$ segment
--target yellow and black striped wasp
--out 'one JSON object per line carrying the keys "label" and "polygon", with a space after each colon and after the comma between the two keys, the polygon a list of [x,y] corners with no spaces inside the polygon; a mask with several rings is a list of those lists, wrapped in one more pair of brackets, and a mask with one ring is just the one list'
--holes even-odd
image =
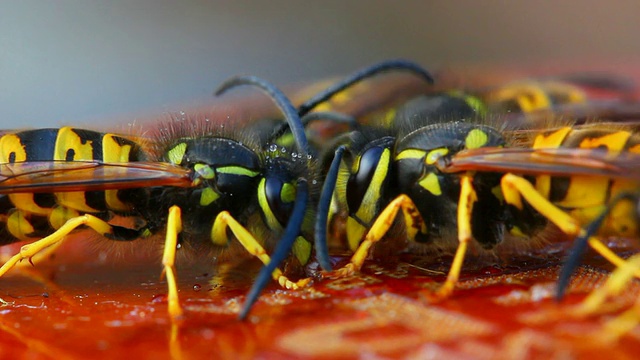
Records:
{"label": "yellow and black striped wasp", "polygon": [[[68,127],[20,131],[4,134],[0,139],[0,219],[2,223],[0,245],[8,244],[22,240],[34,241],[23,247],[0,268],[0,277],[20,262],[62,242],[69,233],[79,228],[89,228],[105,238],[116,241],[131,241],[165,233],[163,265],[168,287],[168,310],[174,320],[183,314],[178,297],[174,264],[177,248],[183,243],[215,258],[224,251],[245,250],[265,263],[240,315],[245,316],[270,277],[284,287],[293,289],[304,286],[310,280],[290,281],[277,266],[293,251],[289,261],[303,266],[311,257],[311,243],[301,229],[307,210],[309,188],[307,180],[313,178],[308,146],[303,127],[294,107],[282,92],[266,81],[255,77],[235,77],[224,83],[216,93],[221,94],[235,87],[246,85],[256,87],[266,93],[282,111],[294,135],[295,148],[287,149],[267,143],[258,143],[245,127],[241,132],[230,124],[197,123],[193,121],[174,121],[161,125],[152,137],[143,139]],[[116,217],[133,219],[131,227],[110,223]],[[238,241],[230,241],[228,229]],[[267,255],[275,247],[272,258]]]}
{"label": "yellow and black striped wasp", "polygon": [[[438,94],[417,100],[421,111],[395,111],[400,115],[387,127],[354,131],[343,138],[343,144],[337,147],[320,196],[316,229],[316,249],[321,266],[327,270],[332,269],[326,248],[326,230],[330,208],[338,208],[346,213],[346,235],[349,246],[354,253],[349,264],[332,274],[343,277],[360,269],[372,246],[387,234],[400,212],[406,236],[410,241],[444,247],[453,245],[456,249],[450,270],[444,285],[431,297],[439,299],[449,296],[457,283],[469,242],[475,240],[483,248],[492,248],[509,236],[532,238],[552,222],[569,236],[578,237],[577,243],[587,242],[597,251],[619,267],[625,263],[599,240],[608,236],[638,237],[640,190],[640,135],[620,127],[609,127],[603,123],[577,128],[566,126],[526,132],[527,139],[509,128],[509,122],[490,127],[486,119],[476,120],[477,107],[468,102],[458,102],[452,107],[443,106],[459,98]],[[307,111],[320,101],[364,78],[364,71],[375,75],[377,64],[348,78],[306,103],[303,108]]]}
{"label": "yellow and black striped wasp", "polygon": [[487,112],[493,113],[516,114],[530,114],[538,112],[571,114],[585,116],[584,111],[591,112],[605,112],[613,106],[619,107],[621,102],[634,101],[636,86],[627,79],[610,74],[588,73],[579,73],[556,76],[531,78],[512,81],[498,85],[470,88],[465,91],[480,99]]}

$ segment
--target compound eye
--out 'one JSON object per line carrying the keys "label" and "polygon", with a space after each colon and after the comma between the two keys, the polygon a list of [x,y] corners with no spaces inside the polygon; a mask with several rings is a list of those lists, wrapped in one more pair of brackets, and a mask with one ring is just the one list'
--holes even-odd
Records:
{"label": "compound eye", "polygon": [[350,211],[354,212],[359,209],[364,199],[366,193],[370,186],[384,150],[384,148],[376,146],[366,150],[356,161],[359,161],[357,169],[349,178],[346,190],[347,204]]}
{"label": "compound eye", "polygon": [[281,226],[285,226],[287,223],[293,209],[296,193],[295,186],[290,183],[283,182],[282,180],[275,178],[267,178],[265,184],[265,195],[269,208]]}

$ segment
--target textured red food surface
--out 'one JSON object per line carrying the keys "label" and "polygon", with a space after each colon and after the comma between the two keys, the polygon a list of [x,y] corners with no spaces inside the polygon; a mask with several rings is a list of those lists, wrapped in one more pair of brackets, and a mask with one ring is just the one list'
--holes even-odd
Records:
{"label": "textured red food surface", "polygon": [[135,255],[105,261],[77,249],[84,246],[78,239],[67,244],[63,255],[36,267],[12,272],[1,280],[0,297],[7,303],[0,308],[0,358],[58,359],[95,358],[244,358],[265,357],[292,358],[385,356],[403,358],[449,357],[487,359],[571,356],[578,358],[606,357],[613,359],[631,358],[640,351],[640,333],[637,329],[614,343],[604,342],[603,324],[624,309],[629,307],[640,293],[640,287],[635,282],[598,315],[583,319],[571,317],[568,311],[592,289],[602,285],[608,274],[599,258],[591,255],[572,283],[569,296],[559,305],[552,299],[559,266],[556,252],[548,249],[512,259],[493,261],[468,261],[463,279],[452,298],[436,304],[427,303],[422,294],[443,280],[440,270],[445,270],[450,259],[422,259],[404,256],[386,264],[369,261],[360,275],[343,279],[317,279],[311,288],[298,291],[283,291],[274,284],[269,286],[256,305],[247,321],[239,321],[236,317],[252,278],[246,274],[260,266],[250,261],[246,270],[226,276],[207,264],[190,261],[178,264],[181,302],[186,311],[185,319],[173,327],[167,313],[165,281],[160,281],[160,266],[156,261],[136,260]]}

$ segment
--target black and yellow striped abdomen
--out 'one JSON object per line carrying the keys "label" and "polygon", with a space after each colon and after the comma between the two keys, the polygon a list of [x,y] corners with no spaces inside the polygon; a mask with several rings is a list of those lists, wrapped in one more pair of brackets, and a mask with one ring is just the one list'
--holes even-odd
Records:
{"label": "black and yellow striped abdomen", "polygon": [[[537,191],[551,202],[565,211],[582,224],[588,224],[605,211],[611,201],[625,194],[636,194],[640,192],[640,183],[635,180],[593,176],[565,176],[537,175],[535,179],[535,187]],[[615,130],[602,128],[580,129],[565,127],[539,136],[534,140],[533,149],[552,148],[565,148],[590,149],[595,152],[605,152],[614,156],[624,153],[640,153],[640,135],[626,130]],[[624,199],[615,203],[610,210],[607,218],[600,229],[600,235],[637,236],[639,232],[637,206],[633,201]]]}
{"label": "black and yellow striped abdomen", "polygon": [[[119,190],[100,191],[40,192],[34,193],[30,192],[10,193],[0,198],[0,218],[3,228],[0,237],[0,245],[33,238],[39,238],[50,233],[61,226],[69,219],[84,213],[101,214],[111,211],[118,213],[125,213],[131,210],[131,205],[121,198]],[[143,154],[139,145],[132,141],[116,135],[66,127],[56,129],[38,129],[6,134],[0,137],[0,163],[7,164],[24,163],[96,161],[108,163],[119,163],[143,160]]]}

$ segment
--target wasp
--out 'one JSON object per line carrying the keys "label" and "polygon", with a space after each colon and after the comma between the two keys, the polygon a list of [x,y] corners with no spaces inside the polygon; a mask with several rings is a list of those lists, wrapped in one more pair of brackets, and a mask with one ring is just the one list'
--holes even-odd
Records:
{"label": "wasp", "polygon": [[[568,75],[519,79],[497,84],[458,84],[448,78],[446,73],[436,73],[436,84],[430,88],[424,88],[404,96],[399,95],[396,102],[387,101],[386,106],[372,107],[365,107],[370,113],[356,113],[360,123],[385,127],[398,127],[402,122],[415,120],[414,118],[446,113],[453,118],[486,117],[490,115],[500,114],[501,121],[510,122],[510,127],[535,128],[547,127],[550,120],[561,118],[570,119],[573,125],[584,123],[596,118],[606,118],[610,120],[622,121],[637,118],[639,111],[636,99],[636,86],[627,79],[610,74],[584,73]],[[360,85],[357,83],[343,84],[341,90],[336,86],[328,89],[305,103],[301,109],[306,109],[317,106],[324,110],[333,107],[350,110],[344,103],[350,98],[362,97],[360,88],[354,90],[345,88]],[[333,96],[340,97],[340,105],[330,102],[317,103],[322,98],[329,99]]]}
{"label": "wasp", "polygon": [[[331,264],[326,250],[328,214],[334,207],[346,213],[346,234],[348,245],[354,254],[347,265],[334,272],[333,276],[345,276],[360,270],[372,246],[387,235],[399,214],[407,238],[410,242],[455,249],[452,264],[445,282],[436,293],[430,295],[435,301],[450,296],[459,278],[467,249],[472,241],[487,249],[493,249],[507,237],[533,238],[551,223],[580,243],[585,242],[614,264],[622,266],[625,262],[601,242],[608,236],[639,237],[640,173],[636,170],[640,161],[640,135],[624,128],[612,128],[603,123],[582,127],[563,126],[528,132],[524,141],[517,130],[510,130],[508,122],[492,126],[487,120],[477,120],[478,108],[464,98],[443,94],[420,97],[412,111],[396,111],[400,115],[388,126],[361,129],[345,135],[334,153],[319,201],[316,228],[316,249],[321,267],[331,271]],[[304,109],[312,109],[319,99],[325,99],[364,78],[367,71],[374,74],[377,64],[341,82],[304,105]],[[470,117],[461,117],[461,113],[469,113]],[[487,113],[479,118],[491,117]]]}
{"label": "wasp", "polygon": [[635,85],[627,79],[608,74],[584,73],[582,74],[572,74],[548,77],[541,77],[517,80],[498,85],[477,87],[470,87],[464,91],[480,100],[482,109],[492,113],[521,114],[547,113],[575,115],[585,111],[593,113],[603,111],[620,104],[634,99]]}
{"label": "wasp", "polygon": [[[63,242],[67,234],[86,227],[108,240],[130,241],[164,234],[163,273],[166,277],[168,289],[168,311],[173,320],[184,314],[178,297],[174,264],[177,248],[183,244],[216,257],[224,252],[243,249],[266,264],[258,277],[241,313],[243,318],[271,276],[283,287],[293,289],[305,286],[309,279],[292,282],[277,266],[293,251],[289,261],[304,266],[311,256],[311,244],[300,228],[308,216],[309,180],[312,176],[308,146],[302,124],[293,106],[283,93],[271,84],[256,77],[235,77],[224,83],[217,91],[218,95],[238,86],[253,86],[265,92],[283,113],[295,139],[295,148],[291,149],[255,141],[256,136],[226,126],[192,121],[174,121],[159,126],[154,135],[146,138],[119,135],[69,127],[8,132],[0,137],[0,220],[2,225],[0,241],[2,245],[20,241],[31,241],[0,268],[0,277],[20,262]],[[133,219],[131,227],[111,223],[115,218]],[[232,233],[237,242],[231,241],[228,233]],[[273,258],[267,254],[275,247]]]}

